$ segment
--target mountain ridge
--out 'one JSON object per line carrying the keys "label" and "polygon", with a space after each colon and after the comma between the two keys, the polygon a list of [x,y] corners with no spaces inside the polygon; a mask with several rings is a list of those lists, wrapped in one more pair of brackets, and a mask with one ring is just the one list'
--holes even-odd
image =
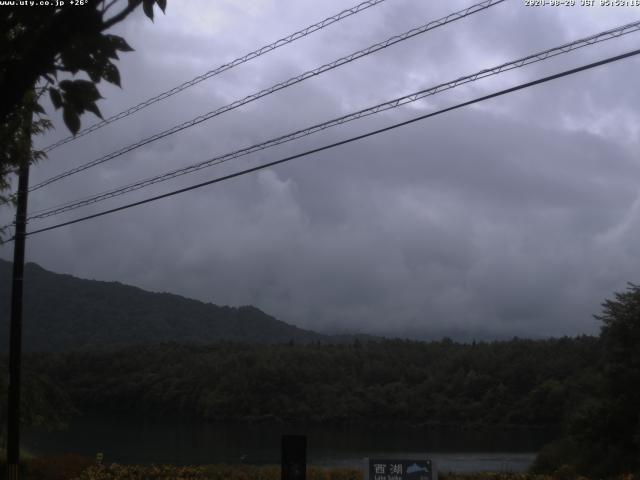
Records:
{"label": "mountain ridge", "polygon": [[[58,351],[92,349],[105,349],[172,342],[197,345],[225,341],[254,344],[303,343],[341,343],[352,342],[357,338],[376,338],[366,335],[327,335],[300,328],[282,321],[251,305],[237,307],[221,306],[166,292],[153,292],[119,282],[82,279],[72,275],[50,272],[32,261],[25,264],[25,276],[23,348],[27,351]],[[10,293],[12,263],[0,259],[0,351],[5,351],[8,344]]]}

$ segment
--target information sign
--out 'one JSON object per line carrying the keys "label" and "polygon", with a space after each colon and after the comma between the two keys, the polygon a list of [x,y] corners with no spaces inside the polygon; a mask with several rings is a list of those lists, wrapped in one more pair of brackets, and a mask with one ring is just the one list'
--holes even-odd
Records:
{"label": "information sign", "polygon": [[368,480],[437,480],[437,472],[434,472],[433,462],[429,459],[418,459],[368,458],[365,463],[368,476]]}

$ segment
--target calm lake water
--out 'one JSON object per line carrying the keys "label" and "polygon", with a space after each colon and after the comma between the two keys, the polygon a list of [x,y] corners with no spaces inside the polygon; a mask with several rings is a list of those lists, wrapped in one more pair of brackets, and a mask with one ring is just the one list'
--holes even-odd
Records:
{"label": "calm lake water", "polygon": [[281,434],[305,434],[308,439],[308,463],[312,465],[362,467],[364,457],[387,457],[392,456],[432,458],[440,471],[468,472],[473,471],[525,471],[533,461],[537,450],[552,437],[552,433],[538,430],[500,430],[466,431],[440,428],[427,430],[403,428],[349,428],[329,427],[291,428],[263,425],[226,425],[177,421],[165,421],[82,419],[72,423],[66,432],[24,432],[23,445],[33,453],[76,453],[91,456],[103,451],[105,462],[146,464],[151,463],[169,463],[181,465],[225,463],[279,464]]}

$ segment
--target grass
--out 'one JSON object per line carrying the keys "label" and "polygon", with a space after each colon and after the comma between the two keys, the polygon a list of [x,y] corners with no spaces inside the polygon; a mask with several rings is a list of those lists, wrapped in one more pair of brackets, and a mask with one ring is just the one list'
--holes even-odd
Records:
{"label": "grass", "polygon": [[[105,465],[97,463],[96,459],[72,454],[31,457],[24,460],[24,480],[195,480],[280,480],[280,468],[276,466],[226,465],[210,465],[181,467],[172,465],[152,465],[148,466],[111,464]],[[577,476],[558,471],[556,475],[543,475],[527,473],[474,473],[470,474],[444,473],[439,474],[439,480],[588,480]],[[363,474],[360,469],[307,467],[307,480],[363,480]],[[631,475],[625,475],[614,480],[640,480]],[[4,464],[2,460],[0,468],[4,474]]]}

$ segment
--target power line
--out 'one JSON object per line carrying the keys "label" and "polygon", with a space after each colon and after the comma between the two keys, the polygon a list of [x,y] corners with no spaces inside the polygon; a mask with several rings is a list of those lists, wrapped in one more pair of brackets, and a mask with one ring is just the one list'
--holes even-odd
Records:
{"label": "power line", "polygon": [[75,135],[68,136],[44,148],[43,152],[49,152],[60,146],[73,141],[116,121],[129,116],[153,104],[161,101],[214,76],[261,56],[269,52],[300,39],[326,27],[381,3],[387,0],[368,0],[348,9],[344,10],[321,21],[273,42],[217,67],[182,84],[159,94],[80,131]]}
{"label": "power line", "polygon": [[166,193],[83,217],[28,232],[27,235],[32,235],[74,224],[148,203],[237,177],[306,156],[360,140],[413,123],[448,112],[510,93],[580,72],[627,58],[640,54],[640,48],[632,51],[555,74],[509,88],[427,114],[423,115],[379,129],[297,154],[221,177]]}
{"label": "power line", "polygon": [[308,71],[241,99],[190,120],[116,151],[45,180],[31,187],[30,191],[36,190],[54,182],[115,158],[145,145],[201,123],[212,118],[276,92],[333,69],[413,37],[487,9],[506,0],[485,0],[481,2],[459,11],[450,14],[440,19],[431,21],[421,26],[417,27],[339,59],[332,62]]}
{"label": "power line", "polygon": [[244,148],[217,156],[202,162],[154,176],[131,184],[78,200],[34,212],[28,219],[42,219],[53,215],[70,211],[91,204],[128,193],[158,183],[206,168],[268,148],[310,135],[329,128],[371,115],[395,108],[477,80],[548,59],[578,49],[640,30],[640,20],[632,23],[611,29],[556,47],[539,52],[447,82],[370,107],[318,124]]}

